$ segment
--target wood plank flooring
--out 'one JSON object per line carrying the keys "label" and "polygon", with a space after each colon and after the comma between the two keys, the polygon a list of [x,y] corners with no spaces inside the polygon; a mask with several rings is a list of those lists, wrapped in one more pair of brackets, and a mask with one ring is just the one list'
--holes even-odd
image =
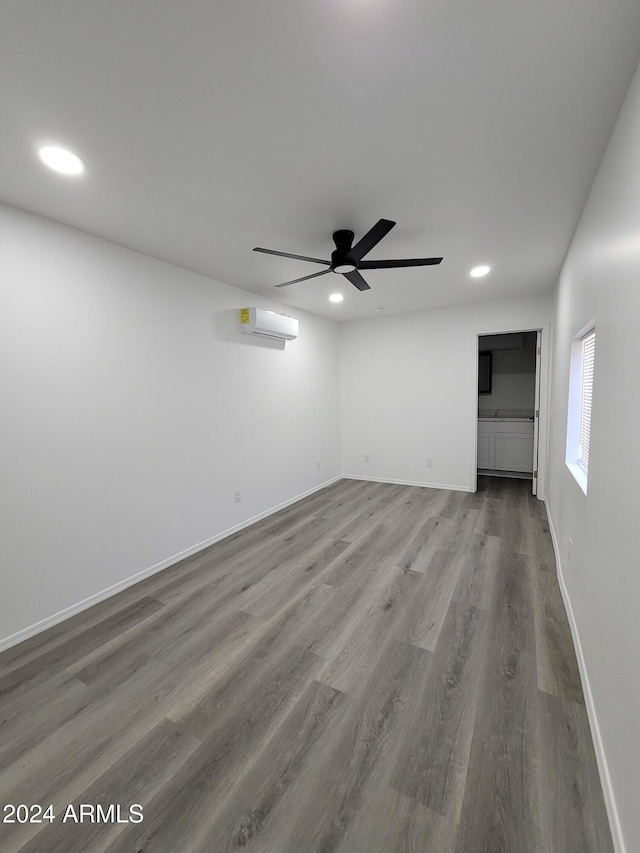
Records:
{"label": "wood plank flooring", "polygon": [[[530,495],[528,481],[481,477],[477,494],[343,480],[0,655],[0,803],[53,805],[55,822],[0,824],[0,850],[4,853],[225,853],[237,850],[266,853],[613,853],[572,641],[555,574],[554,558],[543,505]],[[81,805],[120,805],[121,822],[62,821],[70,803],[77,815]],[[142,805],[143,822],[127,821],[131,804]]]}

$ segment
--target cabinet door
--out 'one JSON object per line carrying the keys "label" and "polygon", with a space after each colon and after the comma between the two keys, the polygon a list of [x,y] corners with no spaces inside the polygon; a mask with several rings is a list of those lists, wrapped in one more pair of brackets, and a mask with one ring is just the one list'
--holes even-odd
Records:
{"label": "cabinet door", "polygon": [[478,435],[477,462],[477,467],[484,469],[491,469],[495,467],[495,433],[479,432]]}
{"label": "cabinet door", "polygon": [[524,433],[505,433],[496,434],[495,455],[495,469],[500,470],[523,472],[533,472],[533,435]]}

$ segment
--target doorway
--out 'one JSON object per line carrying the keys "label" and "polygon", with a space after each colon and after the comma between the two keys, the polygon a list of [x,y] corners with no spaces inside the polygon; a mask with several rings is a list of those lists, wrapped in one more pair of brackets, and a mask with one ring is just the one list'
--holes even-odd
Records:
{"label": "doorway", "polygon": [[533,495],[538,494],[538,453],[539,431],[541,330],[477,336],[478,380],[477,415],[477,474],[530,480]]}

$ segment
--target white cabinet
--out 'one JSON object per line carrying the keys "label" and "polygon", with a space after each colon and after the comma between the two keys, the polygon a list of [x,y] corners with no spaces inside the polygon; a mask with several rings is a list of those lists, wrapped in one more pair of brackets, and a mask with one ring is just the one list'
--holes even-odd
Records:
{"label": "white cabinet", "polygon": [[477,464],[478,468],[486,469],[495,468],[495,432],[484,431],[479,428],[478,433]]}
{"label": "white cabinet", "polygon": [[533,446],[534,430],[532,421],[501,419],[484,419],[478,421],[478,447],[477,466],[482,469],[521,472],[533,472]]}

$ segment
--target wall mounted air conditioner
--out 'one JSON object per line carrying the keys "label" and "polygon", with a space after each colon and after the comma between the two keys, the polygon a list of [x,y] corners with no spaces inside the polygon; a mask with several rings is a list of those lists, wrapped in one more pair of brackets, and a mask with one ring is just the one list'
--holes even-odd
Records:
{"label": "wall mounted air conditioner", "polygon": [[298,336],[299,326],[298,319],[269,310],[251,307],[253,308],[240,308],[240,328],[242,332],[279,340],[293,340]]}

